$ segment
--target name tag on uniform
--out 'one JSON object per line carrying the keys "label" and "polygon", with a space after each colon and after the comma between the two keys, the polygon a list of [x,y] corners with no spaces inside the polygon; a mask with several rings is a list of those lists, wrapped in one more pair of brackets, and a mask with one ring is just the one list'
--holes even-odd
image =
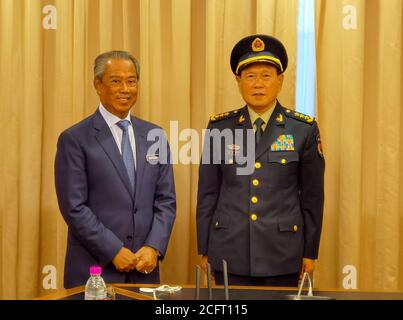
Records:
{"label": "name tag on uniform", "polygon": [[235,154],[239,153],[241,148],[239,145],[234,144],[231,144],[227,145],[228,150],[228,154],[232,155]]}
{"label": "name tag on uniform", "polygon": [[233,144],[229,144],[231,145],[227,145],[227,148],[231,151],[235,151],[233,152],[238,151],[239,151],[241,147],[239,145]]}
{"label": "name tag on uniform", "polygon": [[157,163],[159,159],[159,155],[157,154],[147,154],[146,157],[147,162],[149,162],[151,164],[155,164]]}
{"label": "name tag on uniform", "polygon": [[280,135],[277,139],[271,146],[271,151],[293,151],[295,150],[294,143],[294,139],[293,135]]}

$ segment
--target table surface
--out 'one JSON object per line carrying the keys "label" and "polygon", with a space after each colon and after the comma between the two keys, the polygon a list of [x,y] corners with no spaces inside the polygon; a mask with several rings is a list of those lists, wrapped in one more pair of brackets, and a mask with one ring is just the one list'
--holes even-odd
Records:
{"label": "table surface", "polygon": [[[292,299],[297,295],[298,289],[294,288],[278,287],[258,287],[236,286],[229,286],[229,300],[288,300]],[[370,292],[355,290],[321,289],[314,289],[314,300],[326,300],[330,299],[341,300],[403,300],[403,292],[382,291]],[[154,300],[153,293],[141,293],[139,289],[143,287],[150,288],[154,288],[160,286],[153,284],[148,285],[142,284],[113,284],[116,295],[116,300]],[[84,300],[84,285],[71,289],[60,290],[51,294],[36,298],[36,300]],[[180,291],[173,293],[162,292],[158,291],[156,295],[159,300],[196,300],[196,290],[194,285],[183,285]],[[212,289],[212,300],[225,300],[224,286],[214,286]],[[208,289],[204,287],[200,288],[199,297],[200,300],[208,300]],[[306,291],[307,290],[303,290],[302,298],[306,299]]]}

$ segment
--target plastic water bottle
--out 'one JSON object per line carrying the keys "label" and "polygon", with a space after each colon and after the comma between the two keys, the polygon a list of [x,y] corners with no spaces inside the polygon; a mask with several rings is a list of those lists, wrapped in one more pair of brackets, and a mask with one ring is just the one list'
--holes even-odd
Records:
{"label": "plastic water bottle", "polygon": [[102,277],[101,276],[102,272],[102,268],[99,266],[94,266],[90,267],[90,275],[91,275],[86,284],[85,289],[85,300],[105,300],[107,297],[107,290],[106,285]]}

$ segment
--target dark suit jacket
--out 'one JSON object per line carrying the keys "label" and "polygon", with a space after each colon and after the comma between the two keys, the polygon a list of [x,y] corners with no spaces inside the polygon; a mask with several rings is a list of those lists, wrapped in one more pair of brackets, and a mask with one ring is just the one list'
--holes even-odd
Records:
{"label": "dark suit jacket", "polygon": [[[229,273],[246,276],[270,276],[283,275],[300,272],[302,257],[316,259],[318,252],[322,222],[324,195],[324,158],[318,150],[319,136],[318,126],[314,119],[284,108],[278,102],[256,149],[255,158],[257,167],[251,175],[237,175],[236,170],[240,166],[237,161],[229,162],[222,158],[219,164],[201,164],[199,171],[197,214],[197,234],[199,254],[207,255],[214,270],[222,270],[222,259],[227,260]],[[208,129],[217,129],[221,132],[225,129],[232,130],[239,129],[245,132],[252,127],[248,111],[246,107],[212,118],[209,124]],[[294,142],[294,150],[284,151],[272,151],[271,146],[281,135],[292,135]],[[226,143],[216,150],[223,155],[230,151],[246,153],[247,147],[245,138],[244,145],[236,146]],[[203,158],[215,158],[212,153],[204,149]]]}
{"label": "dark suit jacket", "polygon": [[[169,149],[164,136],[160,135],[161,148],[157,156],[148,154],[150,147],[155,141],[147,141],[147,135],[150,130],[160,128],[152,124],[132,116],[136,146],[136,188],[135,193],[131,191],[129,179],[123,160],[109,127],[98,110],[94,115],[87,118],[63,132],[59,137],[55,165],[55,183],[60,210],[68,226],[68,240],[65,264],[64,283],[66,288],[85,284],[89,276],[89,267],[95,264],[103,266],[103,276],[106,282],[120,283],[125,282],[126,273],[118,271],[111,262],[123,245],[134,251],[145,245],[151,246],[159,251],[161,260],[165,254],[175,218],[176,206],[174,181]],[[146,282],[159,282],[159,272],[157,267],[156,271],[147,276]],[[164,164],[161,160],[168,159]]]}

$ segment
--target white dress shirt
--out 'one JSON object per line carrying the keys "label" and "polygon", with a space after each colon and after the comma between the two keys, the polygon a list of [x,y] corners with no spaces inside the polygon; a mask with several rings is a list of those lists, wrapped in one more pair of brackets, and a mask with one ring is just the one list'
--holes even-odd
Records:
{"label": "white dress shirt", "polygon": [[117,145],[120,153],[122,153],[121,149],[122,137],[122,130],[117,124],[120,120],[127,120],[130,122],[130,126],[128,126],[128,131],[129,139],[133,153],[133,158],[136,167],[136,149],[133,125],[131,121],[130,112],[125,119],[122,119],[111,113],[100,103],[99,110],[109,127]]}

